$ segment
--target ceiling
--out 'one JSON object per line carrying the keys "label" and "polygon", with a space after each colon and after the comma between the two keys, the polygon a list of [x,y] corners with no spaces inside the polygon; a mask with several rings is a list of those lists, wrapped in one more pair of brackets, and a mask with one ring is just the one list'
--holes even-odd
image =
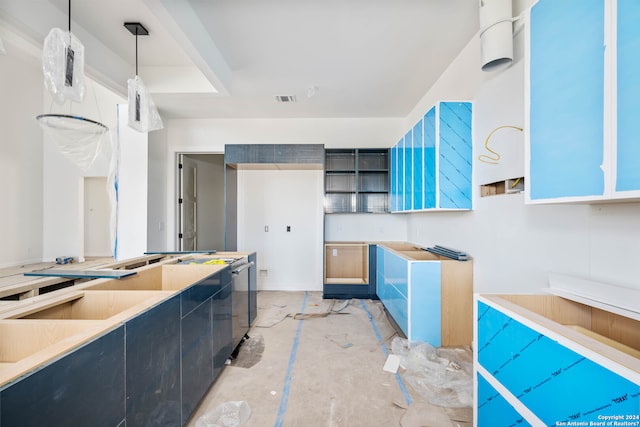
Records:
{"label": "ceiling", "polygon": [[[140,22],[149,30],[149,36],[138,36],[138,71],[163,117],[170,118],[316,118],[405,117],[463,48],[478,33],[478,2],[473,0],[155,0],[77,0],[71,3],[71,30],[85,46],[86,74],[126,97],[126,81],[135,75],[135,37],[123,27],[124,22]],[[68,29],[68,0],[0,0],[0,22],[39,47],[52,27]],[[295,102],[276,102],[276,95],[295,96]]]}

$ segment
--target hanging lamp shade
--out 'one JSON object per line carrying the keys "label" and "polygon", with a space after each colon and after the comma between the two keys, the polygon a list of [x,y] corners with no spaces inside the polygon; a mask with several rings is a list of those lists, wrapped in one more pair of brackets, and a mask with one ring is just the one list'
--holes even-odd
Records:
{"label": "hanging lamp shade", "polygon": [[99,154],[101,149],[102,138],[109,130],[106,126],[100,123],[84,117],[60,114],[44,114],[37,116],[37,119],[43,129],[51,138],[61,153],[84,171],[89,169]]}
{"label": "hanging lamp shade", "polygon": [[140,132],[148,132],[161,129],[163,128],[163,123],[159,113],[155,105],[142,80],[138,74],[138,36],[145,36],[149,34],[148,30],[140,23],[136,22],[125,22],[124,27],[135,36],[135,62],[136,74],[134,78],[128,80],[128,126]]}
{"label": "hanging lamp shade", "polygon": [[[62,104],[66,102],[82,102],[85,94],[84,61],[84,45],[71,33],[71,1],[69,0],[69,19],[68,32],[54,27],[46,37],[43,46],[42,62],[45,86],[57,103]],[[108,132],[108,128],[101,123],[81,116],[70,114],[59,114],[51,113],[35,116],[46,134],[50,136],[61,153],[84,171],[88,170],[98,156],[101,146],[102,136]]]}
{"label": "hanging lamp shade", "polygon": [[68,100],[78,102],[82,101],[85,93],[84,70],[84,46],[70,31],[66,32],[59,28],[52,28],[44,40],[42,62],[45,86],[59,105]]}

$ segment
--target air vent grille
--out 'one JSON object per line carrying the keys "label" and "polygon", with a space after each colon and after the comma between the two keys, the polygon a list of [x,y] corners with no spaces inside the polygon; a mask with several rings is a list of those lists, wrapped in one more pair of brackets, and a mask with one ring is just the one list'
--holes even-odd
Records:
{"label": "air vent grille", "polygon": [[294,95],[276,95],[275,98],[277,102],[287,103],[296,102],[296,99]]}

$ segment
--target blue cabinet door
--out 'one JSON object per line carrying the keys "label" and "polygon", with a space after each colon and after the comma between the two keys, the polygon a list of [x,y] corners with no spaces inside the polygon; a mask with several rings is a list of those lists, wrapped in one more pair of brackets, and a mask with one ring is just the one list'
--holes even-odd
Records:
{"label": "blue cabinet door", "polygon": [[398,142],[391,148],[390,153],[389,177],[390,181],[390,212],[398,212],[398,180],[397,176],[398,172],[397,160],[398,156]]}
{"label": "blue cabinet door", "polygon": [[125,323],[126,337],[126,413],[127,425],[150,425],[154,423],[165,425],[181,425],[180,341],[181,323],[181,295],[176,295],[130,320]]}
{"label": "blue cabinet door", "polygon": [[404,211],[405,185],[404,164],[405,166],[405,142],[404,137],[398,142],[397,159],[397,176],[398,182],[397,186],[398,190],[398,201],[397,206],[398,208],[398,212]]}
{"label": "blue cabinet door", "polygon": [[412,130],[410,130],[405,134],[404,141],[404,159],[403,170],[404,180],[403,178],[404,186],[403,196],[404,198],[403,210],[408,211],[412,210],[413,204],[412,200],[413,192],[413,137]]}
{"label": "blue cabinet door", "polygon": [[385,307],[404,334],[408,336],[409,332],[408,323],[408,300],[407,296],[408,284],[408,268],[407,261],[400,257],[378,246],[377,255],[378,275],[377,279],[378,297],[383,303]]}
{"label": "blue cabinet door", "polygon": [[409,301],[410,306],[409,311],[410,334],[409,339],[412,341],[427,342],[436,347],[441,346],[441,266],[441,262],[415,262],[410,264]]}
{"label": "blue cabinet door", "polygon": [[423,155],[424,161],[423,165],[424,209],[436,208],[436,108],[432,107],[425,115],[423,119]]}
{"label": "blue cabinet door", "polygon": [[604,118],[604,0],[540,0],[532,7],[530,23],[530,122],[529,126],[530,148],[530,200],[552,199],[563,197],[598,196],[604,194],[604,174],[601,168],[603,162]]}
{"label": "blue cabinet door", "polygon": [[213,356],[213,373],[215,379],[222,370],[226,361],[232,353],[234,349],[232,346],[232,285],[230,280],[221,290],[212,297],[212,318]]}
{"label": "blue cabinet door", "polygon": [[617,19],[617,162],[616,191],[640,190],[640,130],[638,124],[638,117],[640,117],[640,58],[638,54],[640,48],[640,4],[637,0],[618,0],[617,5],[618,14]]}
{"label": "blue cabinet door", "polygon": [[212,310],[211,297],[183,318],[181,322],[181,333],[182,413],[182,423],[184,424],[189,416],[190,416],[209,387],[213,379],[213,344],[212,321]]}
{"label": "blue cabinet door", "polygon": [[423,195],[424,191],[423,186],[423,138],[423,134],[422,127],[423,121],[421,118],[413,128],[413,197],[413,210],[419,210],[423,209]]}
{"label": "blue cabinet door", "polygon": [[471,129],[472,119],[471,102],[440,102],[439,107],[439,194],[439,208],[464,209],[472,209],[472,189],[471,185],[472,173],[472,133]]}

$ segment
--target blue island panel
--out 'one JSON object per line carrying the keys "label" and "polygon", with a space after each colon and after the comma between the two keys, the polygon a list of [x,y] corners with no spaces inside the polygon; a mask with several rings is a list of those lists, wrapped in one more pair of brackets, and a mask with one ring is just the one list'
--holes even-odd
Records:
{"label": "blue island panel", "polygon": [[119,426],[125,418],[124,402],[125,394],[124,386],[125,372],[124,326],[113,330],[32,373],[9,386],[0,393],[2,404],[0,426],[5,427],[81,426]]}
{"label": "blue island panel", "polygon": [[487,371],[547,425],[553,425],[557,422],[598,422],[600,416],[640,413],[640,386],[628,380],[517,321],[498,310],[478,301],[478,361]]}
{"label": "blue island panel", "polygon": [[636,0],[618,0],[617,5],[618,10],[617,23],[617,145],[617,166],[616,191],[640,190],[640,132],[638,121],[640,114],[640,57],[638,53],[640,49],[640,3]]}
{"label": "blue island panel", "polygon": [[531,200],[576,196],[595,196],[604,194],[604,173],[601,169],[603,158],[604,122],[604,0],[540,0],[532,7],[530,25],[530,194]]}
{"label": "blue island panel", "polygon": [[126,322],[126,417],[128,426],[147,425],[181,425],[181,405],[180,358],[181,306],[180,295],[176,295]]}

